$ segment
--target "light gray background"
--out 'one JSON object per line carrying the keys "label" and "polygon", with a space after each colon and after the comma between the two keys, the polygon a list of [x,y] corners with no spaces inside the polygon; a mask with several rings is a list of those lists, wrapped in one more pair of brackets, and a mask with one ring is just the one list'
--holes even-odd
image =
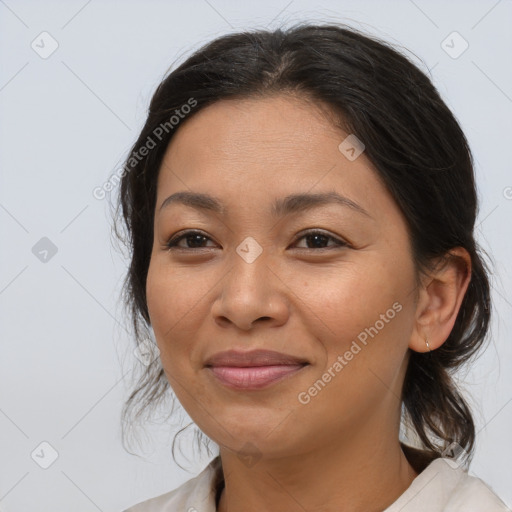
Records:
{"label": "light gray background", "polygon": [[[484,480],[511,506],[512,443],[510,435],[512,423],[511,260],[512,177],[510,159],[512,120],[512,1],[326,1],[276,0],[245,3],[225,0],[164,1],[0,1],[0,145],[0,228],[1,232],[0,299],[0,509],[7,511],[119,511],[134,503],[175,488],[205,466],[207,459],[190,464],[192,474],[179,469],[169,456],[172,433],[161,427],[148,427],[148,439],[139,458],[124,452],[120,440],[120,408],[130,389],[130,368],[137,362],[122,325],[128,325],[117,297],[127,264],[111,245],[107,202],[95,199],[91,193],[118,168],[142,125],[150,96],[170,65],[210,39],[230,31],[255,27],[275,27],[304,19],[350,23],[407,48],[421,58],[420,67],[431,70],[435,84],[460,121],[474,151],[481,202],[477,238],[494,259],[493,298],[496,309],[489,349],[461,378],[473,398],[478,432],[476,457],[470,471]],[[58,452],[58,459],[47,469],[42,469],[30,455],[45,440]],[[458,58],[450,57],[440,44],[455,30],[470,44]],[[31,250],[43,236],[55,243],[58,252],[43,263]],[[31,48],[32,41],[48,50],[51,42],[40,33],[47,30],[60,46],[45,60]],[[49,448],[39,448],[39,461],[49,456]],[[452,54],[464,41],[454,40]]]}

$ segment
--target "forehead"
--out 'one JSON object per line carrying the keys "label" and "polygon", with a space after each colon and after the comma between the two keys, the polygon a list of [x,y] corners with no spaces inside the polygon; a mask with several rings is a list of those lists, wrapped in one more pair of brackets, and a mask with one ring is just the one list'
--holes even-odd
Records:
{"label": "forehead", "polygon": [[[168,149],[168,156],[174,159],[182,157],[187,152],[186,158],[204,158],[207,154],[218,159],[225,158],[230,160],[250,153],[259,158],[246,163],[247,166],[267,157],[272,160],[281,153],[285,156],[307,157],[312,145],[319,140],[319,135],[325,137],[330,135],[333,140],[338,140],[343,134],[321,114],[320,107],[301,98],[284,95],[275,95],[262,98],[220,100],[196,113],[180,127],[172,140]],[[194,155],[190,154],[191,145],[195,147]],[[291,155],[286,155],[286,151],[292,151]]]}
{"label": "forehead", "polygon": [[326,117],[320,107],[299,98],[281,95],[270,97],[219,101],[203,109],[184,121],[175,134],[168,147],[159,174],[157,208],[168,195],[181,190],[209,193],[232,203],[267,202],[273,198],[299,192],[319,192],[335,190],[352,199],[368,210],[393,207],[393,201],[364,152],[352,162],[337,147],[350,135],[336,126]]}

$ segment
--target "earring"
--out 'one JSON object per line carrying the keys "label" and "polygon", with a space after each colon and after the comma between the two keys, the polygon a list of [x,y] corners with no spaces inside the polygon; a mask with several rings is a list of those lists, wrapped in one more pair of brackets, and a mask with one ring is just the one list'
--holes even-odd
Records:
{"label": "earring", "polygon": [[430,353],[431,351],[431,349],[429,345],[428,340],[429,339],[425,338],[425,342],[429,351]]}

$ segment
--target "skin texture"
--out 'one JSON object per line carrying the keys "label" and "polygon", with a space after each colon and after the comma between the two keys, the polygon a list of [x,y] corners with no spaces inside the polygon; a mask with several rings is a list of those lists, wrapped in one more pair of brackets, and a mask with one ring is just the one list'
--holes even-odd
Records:
{"label": "skin texture", "polygon": [[[381,511],[396,500],[417,475],[399,447],[400,395],[410,350],[426,353],[425,335],[434,351],[450,334],[469,281],[470,258],[462,248],[452,251],[459,256],[432,275],[417,289],[405,218],[364,154],[351,162],[337,148],[348,134],[335,127],[319,109],[300,98],[280,94],[263,98],[218,101],[182,123],[167,149],[158,180],[153,248],[147,282],[148,309],[165,373],[180,402],[201,430],[219,445],[226,484],[217,510],[224,512],[281,511]],[[240,391],[225,387],[203,366],[207,357],[228,349],[248,350],[257,348],[268,349],[306,358],[310,364],[296,374],[262,390]],[[277,218],[271,215],[271,202],[288,194],[332,192],[346,196],[368,211],[369,217],[335,203]],[[375,324],[397,302],[403,307],[364,346],[306,405],[298,400],[348,349],[361,332]],[[173,203],[159,212],[160,205],[170,195],[181,190],[207,193],[219,198],[226,210],[221,214]],[[182,238],[179,249],[168,250],[167,240],[186,229],[199,229],[207,238],[195,244]],[[235,251],[246,237],[253,237],[263,252],[250,264]],[[329,239],[302,238],[304,230],[321,229]],[[336,239],[348,244],[337,247]]]}

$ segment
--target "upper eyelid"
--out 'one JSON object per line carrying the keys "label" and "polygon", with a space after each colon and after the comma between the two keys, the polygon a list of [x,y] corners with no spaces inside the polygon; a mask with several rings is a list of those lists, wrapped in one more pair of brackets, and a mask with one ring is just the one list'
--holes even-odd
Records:
{"label": "upper eyelid", "polygon": [[212,237],[208,235],[200,230],[196,229],[189,229],[181,231],[180,231],[168,238],[167,242],[165,243],[169,243],[172,241],[179,241],[189,235],[198,234],[199,234],[213,241]]}
{"label": "upper eyelid", "polygon": [[336,241],[341,244],[349,244],[344,239],[336,235],[330,233],[322,229],[318,228],[308,228],[297,234],[294,240],[297,241],[308,235],[319,234]]}
{"label": "upper eyelid", "polygon": [[[336,235],[331,234],[323,229],[317,228],[306,228],[306,229],[297,234],[294,239],[294,243],[300,240],[306,236],[314,234],[319,234],[331,239],[335,241],[339,245],[349,245],[347,241],[340,237]],[[165,245],[168,246],[171,242],[175,244],[182,241],[186,236],[195,234],[199,234],[203,236],[211,241],[214,241],[210,236],[200,230],[196,229],[189,229],[177,233],[168,239]],[[205,249],[209,247],[195,248],[186,248],[180,247],[178,248],[192,250],[201,249]]]}

